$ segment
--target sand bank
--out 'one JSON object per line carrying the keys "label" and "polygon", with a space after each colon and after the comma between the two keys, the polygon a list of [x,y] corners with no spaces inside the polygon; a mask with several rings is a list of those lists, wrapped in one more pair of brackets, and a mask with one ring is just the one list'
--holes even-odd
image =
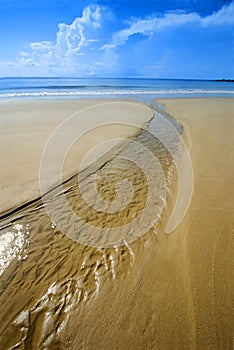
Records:
{"label": "sand bank", "polygon": [[[80,164],[84,156],[96,145],[109,139],[120,138],[128,138],[134,135],[138,131],[137,127],[122,125],[120,124],[127,123],[142,127],[147,123],[152,116],[152,112],[140,103],[117,100],[112,100],[113,103],[110,108],[110,104],[111,100],[85,99],[73,100],[34,100],[1,102],[0,107],[0,127],[1,149],[0,165],[1,171],[0,179],[1,187],[1,202],[0,211],[2,212],[28,201],[39,196],[39,176],[40,162],[43,150],[51,135],[58,126],[74,114],[78,113],[75,121],[71,127],[86,130],[90,129],[99,122],[100,126],[87,133],[76,143],[71,148],[65,160],[63,168],[63,178],[67,177],[73,173],[78,172]],[[96,159],[118,144],[120,140],[105,145],[90,157],[89,161],[86,165],[96,161]],[[53,180],[56,174],[53,173],[53,161],[55,164],[56,160],[51,159],[51,166],[48,170],[48,180],[51,179],[48,187],[53,185]],[[72,130],[65,126],[64,131],[65,137],[70,137]],[[114,125],[102,126],[108,121],[118,123]],[[62,147],[62,140],[56,147]],[[96,109],[91,107],[98,105]],[[83,113],[79,112],[86,109]]]}

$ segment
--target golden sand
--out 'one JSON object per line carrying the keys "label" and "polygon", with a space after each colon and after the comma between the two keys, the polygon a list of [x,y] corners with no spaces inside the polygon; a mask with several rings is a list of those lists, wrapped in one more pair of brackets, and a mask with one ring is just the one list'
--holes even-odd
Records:
{"label": "golden sand", "polygon": [[[1,100],[0,109],[0,127],[1,149],[0,165],[1,171],[0,175],[1,193],[0,211],[2,212],[17,206],[39,196],[39,172],[41,159],[43,150],[52,134],[56,128],[74,115],[78,115],[72,126],[78,130],[82,128],[89,130],[82,138],[72,146],[65,160],[63,171],[63,177],[66,178],[70,175],[78,171],[81,162],[84,156],[94,146],[109,139],[120,138],[125,139],[132,136],[138,131],[137,127],[131,126],[132,124],[143,128],[152,116],[152,112],[142,104],[132,101],[128,101],[100,99],[71,99],[69,100],[36,100],[14,101],[6,102]],[[98,153],[92,155],[89,163],[95,162],[100,156],[108,152],[114,146],[109,144],[100,149]],[[108,118],[109,122],[115,122],[116,124],[95,128],[89,131],[95,123],[104,124],[104,113]],[[48,179],[52,179],[50,185],[54,185],[53,180],[56,174],[53,173],[53,163],[48,173]],[[65,127],[63,132],[69,137],[70,130]],[[127,126],[120,125],[122,122],[130,124]],[[60,143],[57,147],[61,147]]]}
{"label": "golden sand", "polygon": [[[175,175],[171,180],[169,175],[170,157],[162,145],[152,143],[148,134],[138,135],[161,161],[169,189],[167,204],[159,220],[144,236],[130,244],[119,247],[100,249],[83,246],[69,239],[51,223],[40,201],[23,210],[3,223],[7,225],[2,231],[2,237],[8,237],[9,248],[14,247],[15,251],[8,250],[10,263],[1,276],[1,286],[0,303],[2,307],[0,317],[0,343],[3,349],[15,348],[24,349],[181,349],[233,349],[233,319],[232,286],[233,274],[232,247],[234,198],[232,194],[234,169],[233,159],[234,99],[179,99],[175,100],[160,100],[171,114],[186,127],[183,136],[189,148],[194,170],[194,193],[187,214],[176,230],[170,234],[165,234],[165,229],[176,195]],[[96,216],[92,217],[75,194],[73,179],[67,185],[66,195],[75,210],[84,210],[93,222],[113,226],[124,224],[144,204],[147,187],[142,174],[132,166],[125,171],[118,157],[96,169],[105,177],[98,188],[106,199],[112,199],[113,188],[111,184],[124,174],[134,183],[137,194],[124,215],[109,220]],[[158,180],[158,208],[154,208],[159,214],[162,207],[160,200],[161,188]],[[122,170],[111,176],[116,169]],[[65,217],[69,229],[69,219]]]}
{"label": "golden sand", "polygon": [[[233,244],[234,222],[233,218],[234,200],[234,116],[234,99],[198,99],[160,100],[171,114],[185,126],[185,138],[189,146],[194,170],[194,188],[193,197],[186,217],[171,238],[170,248],[177,265],[176,270],[182,280],[180,293],[186,297],[187,309],[191,323],[190,338],[188,342],[191,348],[202,349],[231,349],[234,345],[234,335],[233,331],[234,321],[233,285],[234,276],[233,253]],[[181,338],[177,342],[183,343]]]}

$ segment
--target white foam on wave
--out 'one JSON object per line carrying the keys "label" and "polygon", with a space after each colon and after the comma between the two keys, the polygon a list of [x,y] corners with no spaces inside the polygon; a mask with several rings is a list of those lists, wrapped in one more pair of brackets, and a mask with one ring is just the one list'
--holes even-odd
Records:
{"label": "white foam on wave", "polygon": [[31,97],[56,97],[89,96],[95,96],[100,95],[98,96],[119,95],[192,95],[196,94],[201,95],[216,95],[220,94],[225,95],[234,95],[234,90],[215,90],[187,89],[182,89],[160,90],[130,90],[132,89],[111,90],[107,90],[97,90],[75,91],[52,91],[54,92],[46,91],[31,92],[11,93],[4,93],[0,94],[0,99],[12,98]]}

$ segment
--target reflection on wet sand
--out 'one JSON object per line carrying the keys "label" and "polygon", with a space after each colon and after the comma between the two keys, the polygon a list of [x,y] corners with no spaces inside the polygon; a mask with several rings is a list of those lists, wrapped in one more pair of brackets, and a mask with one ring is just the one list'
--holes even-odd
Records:
{"label": "reflection on wet sand", "polygon": [[[58,230],[55,223],[51,221],[40,199],[5,218],[2,223],[1,237],[4,242],[1,263],[2,270],[0,303],[5,306],[2,311],[0,325],[1,343],[4,349],[14,348],[31,349],[61,349],[78,348],[69,343],[76,336],[78,329],[72,327],[78,323],[80,316],[95,298],[99,298],[100,290],[109,283],[111,288],[125,280],[145,246],[153,242],[158,231],[158,220],[146,235],[131,244],[124,240],[121,246],[115,246],[108,248],[95,248],[78,244],[75,238],[84,232],[73,232],[73,228],[59,201],[60,194],[54,190],[47,201],[53,201],[57,211],[60,212],[64,225],[73,237],[73,241]],[[87,194],[90,198],[94,198],[93,187],[88,184],[97,174],[97,185],[98,193],[107,201],[111,203],[116,196],[116,185],[125,178],[132,184],[133,195],[129,204],[118,213],[105,213],[92,210],[82,197],[77,184],[77,175],[64,183],[64,192],[70,206],[77,215],[92,224],[94,236],[96,227],[107,228],[118,228],[121,232],[121,227],[139,215],[145,206],[148,188],[144,173],[135,165],[120,157],[124,154],[139,152],[138,148],[133,144],[125,145],[113,158],[113,152],[103,157],[97,162],[84,171],[82,181],[86,181],[85,187]],[[156,218],[160,218],[165,202],[172,164],[168,150],[146,130],[137,135],[135,140],[149,149],[157,157],[164,172],[156,174],[152,180],[156,185],[153,214]],[[96,241],[97,245],[102,246],[102,237],[97,235]],[[137,153],[137,157],[143,156]],[[143,221],[138,225],[144,225]]]}

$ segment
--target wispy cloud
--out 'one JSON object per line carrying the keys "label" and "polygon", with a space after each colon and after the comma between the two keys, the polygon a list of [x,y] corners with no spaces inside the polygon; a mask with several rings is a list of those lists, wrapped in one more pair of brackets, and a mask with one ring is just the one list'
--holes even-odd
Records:
{"label": "wispy cloud", "polygon": [[[31,42],[20,54],[18,60],[14,63],[11,62],[11,66],[17,70],[36,75],[102,75],[140,74],[157,75],[169,59],[168,57],[173,55],[172,50],[165,46],[162,52],[157,51],[156,45],[152,48],[152,42],[156,42],[156,38],[161,34],[170,32],[173,33],[178,29],[197,28],[210,29],[219,27],[224,28],[234,25],[234,0],[232,3],[223,7],[219,11],[204,17],[194,12],[187,13],[183,11],[168,12],[161,15],[155,15],[145,18],[136,18],[122,24],[122,29],[115,31],[114,19],[109,10],[97,5],[92,5],[85,8],[80,17],[77,17],[71,24],[59,23],[56,38],[54,42],[46,40],[38,42]],[[121,26],[118,22],[118,29]],[[135,39],[131,40],[135,34]]]}
{"label": "wispy cloud", "polygon": [[29,47],[33,50],[38,51],[36,50],[41,51],[45,51],[49,50],[53,48],[53,43],[49,41],[42,41],[40,42],[34,42],[29,44]]}
{"label": "wispy cloud", "polygon": [[135,20],[130,26],[117,32],[112,36],[112,40],[107,44],[103,45],[102,49],[113,49],[118,46],[124,45],[131,35],[140,34],[145,35],[150,37],[167,28],[173,28],[185,25],[192,24],[203,27],[225,25],[225,26],[234,24],[234,2],[229,5],[230,6],[225,6],[217,12],[210,15],[206,17],[202,17],[196,13],[179,13],[181,12],[171,13],[171,12],[166,14],[162,17],[153,17],[142,20],[142,19]]}
{"label": "wispy cloud", "polygon": [[230,25],[234,25],[234,2],[232,2],[229,6],[225,6],[222,8],[217,12],[204,18],[201,18],[201,24],[204,26],[216,26],[223,25],[227,26]]}

